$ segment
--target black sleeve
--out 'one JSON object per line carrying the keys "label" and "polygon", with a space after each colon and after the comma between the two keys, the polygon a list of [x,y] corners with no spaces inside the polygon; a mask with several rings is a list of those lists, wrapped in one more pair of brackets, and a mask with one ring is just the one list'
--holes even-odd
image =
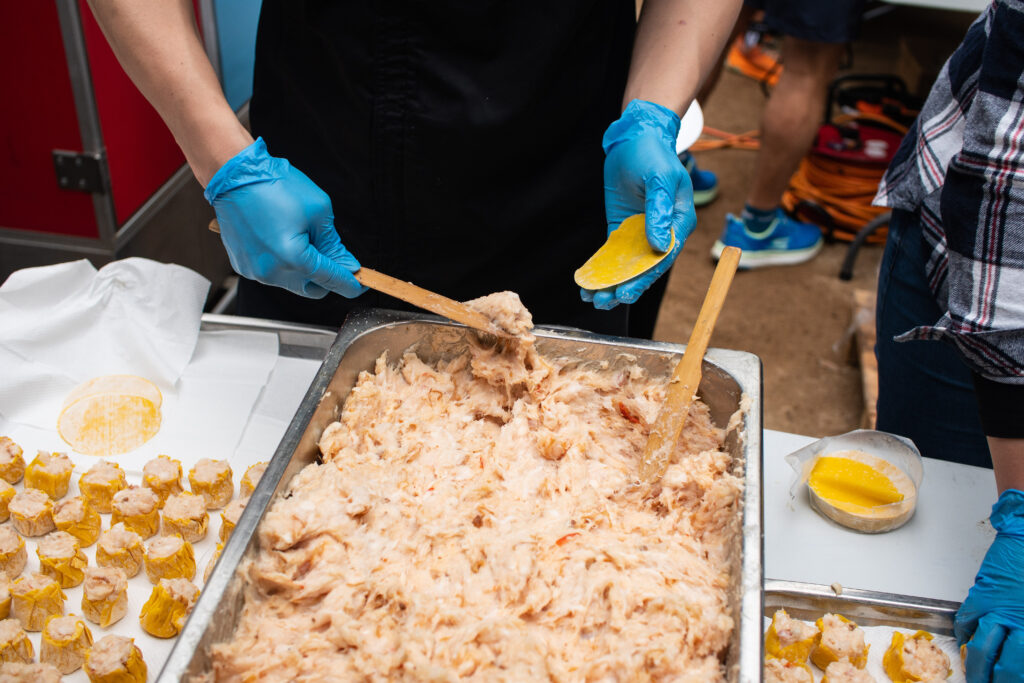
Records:
{"label": "black sleeve", "polygon": [[1024,385],[1000,383],[985,378],[973,372],[974,385],[978,403],[981,421],[986,436],[1001,438],[1024,438]]}

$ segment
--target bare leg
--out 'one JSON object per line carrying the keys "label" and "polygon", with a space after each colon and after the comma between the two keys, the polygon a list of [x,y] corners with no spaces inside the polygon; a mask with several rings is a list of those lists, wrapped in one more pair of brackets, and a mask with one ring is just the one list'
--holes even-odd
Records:
{"label": "bare leg", "polygon": [[844,44],[830,44],[806,41],[787,36],[783,41],[782,54],[783,69],[779,80],[767,102],[763,113],[761,149],[757,157],[754,180],[747,199],[748,204],[756,209],[770,210],[777,206],[791,176],[810,147],[820,125],[828,86],[836,72],[845,48]]}

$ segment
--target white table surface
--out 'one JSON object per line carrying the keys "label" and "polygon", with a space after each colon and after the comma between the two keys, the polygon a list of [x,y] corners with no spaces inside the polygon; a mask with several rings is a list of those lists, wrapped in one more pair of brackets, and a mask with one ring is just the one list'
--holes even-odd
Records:
{"label": "white table surface", "polygon": [[816,439],[767,429],[764,433],[764,493],[765,577],[830,585],[838,581],[842,586],[960,602],[965,597],[994,533],[987,520],[997,494],[992,470],[926,458],[917,511],[912,519],[901,528],[882,534],[864,534],[841,527],[813,511],[804,494],[791,499],[789,489],[796,475],[783,457]]}

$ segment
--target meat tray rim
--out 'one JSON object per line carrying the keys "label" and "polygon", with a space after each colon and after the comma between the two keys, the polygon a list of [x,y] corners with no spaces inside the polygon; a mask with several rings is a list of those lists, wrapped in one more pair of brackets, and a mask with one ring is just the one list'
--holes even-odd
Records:
{"label": "meat tray rim", "polygon": [[[312,460],[295,461],[301,447],[307,452],[320,436],[312,421],[331,404],[335,417],[346,395],[334,390],[346,353],[361,340],[413,331],[425,325],[434,336],[452,334],[444,343],[473,332],[462,326],[432,315],[379,309],[362,309],[351,313],[339,331],[243,513],[159,675],[157,681],[177,681],[209,670],[209,646],[226,639],[233,631],[241,593],[236,570],[256,543],[256,529],[267,508],[300,468]],[[744,417],[736,447],[742,460],[744,472],[744,499],[742,509],[741,567],[734,580],[738,618],[727,660],[729,682],[761,680],[763,596],[762,424],[762,372],[760,358],[748,352],[711,348],[704,357],[705,371],[698,394],[704,395],[707,390],[730,379],[738,390],[736,408],[745,396]],[[666,377],[684,350],[684,345],[596,334],[571,328],[541,327],[535,330],[539,344],[580,344],[576,351],[602,351],[609,359],[628,354],[659,365]],[[375,354],[364,368],[371,369]]]}

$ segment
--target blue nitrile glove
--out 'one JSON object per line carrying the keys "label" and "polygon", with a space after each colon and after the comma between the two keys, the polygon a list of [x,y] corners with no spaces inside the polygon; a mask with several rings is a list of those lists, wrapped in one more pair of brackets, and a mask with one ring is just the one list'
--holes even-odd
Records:
{"label": "blue nitrile glove", "polygon": [[608,234],[617,229],[623,220],[634,214],[644,213],[647,239],[653,248],[663,252],[669,247],[674,232],[676,241],[671,253],[652,269],[615,287],[597,291],[582,289],[581,294],[584,301],[592,302],[597,309],[610,309],[621,303],[634,303],[647,288],[670,269],[685,240],[695,228],[696,222],[691,179],[674,151],[680,124],[680,117],[664,106],[641,100],[632,100],[619,119],[611,124],[604,134],[603,145],[606,155],[604,170],[605,199]]}
{"label": "blue nitrile glove", "polygon": [[302,172],[292,166],[287,160],[270,156],[261,137],[218,169],[205,190],[205,197],[215,209],[220,227],[220,234],[234,270],[244,277],[284,288],[294,293],[311,298],[323,298],[330,291],[352,299],[367,290],[352,276],[361,266],[342,244],[334,226],[334,216],[330,198]]}
{"label": "blue nitrile glove", "polygon": [[959,644],[967,643],[966,674],[968,683],[1019,683],[1024,681],[1024,491],[1010,489],[1003,492],[993,508],[990,520],[997,533],[981,565],[974,585],[957,613],[954,626]]}

